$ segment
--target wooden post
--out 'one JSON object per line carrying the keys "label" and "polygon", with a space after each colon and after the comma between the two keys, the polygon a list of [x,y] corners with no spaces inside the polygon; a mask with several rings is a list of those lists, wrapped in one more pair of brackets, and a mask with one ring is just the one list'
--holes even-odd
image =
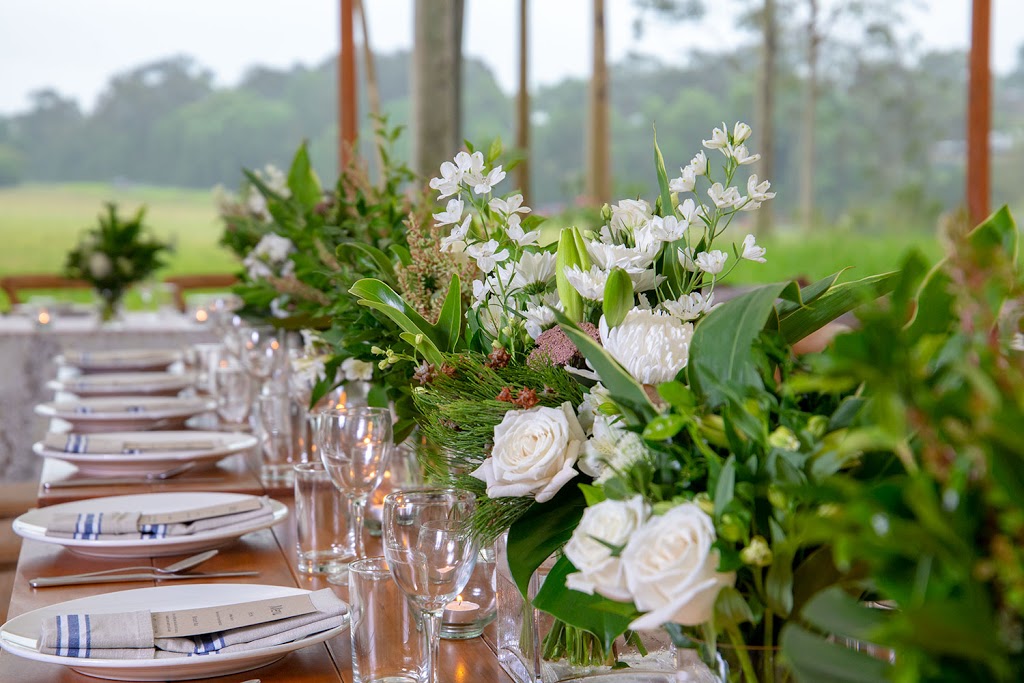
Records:
{"label": "wooden post", "polygon": [[966,136],[967,142],[966,195],[968,211],[972,225],[976,225],[985,219],[990,211],[990,158],[989,135],[991,124],[991,81],[990,58],[991,0],[973,0],[969,65],[968,103]]}
{"label": "wooden post", "polygon": [[516,146],[524,156],[515,170],[516,183],[522,194],[526,205],[530,203],[529,147],[530,127],[530,111],[528,85],[528,0],[519,0],[519,84],[518,95],[516,104],[517,110]]}
{"label": "wooden post", "polygon": [[351,161],[350,155],[355,154],[355,144],[358,133],[357,112],[357,84],[355,62],[355,51],[353,21],[353,0],[340,0],[340,45],[338,63],[338,149],[339,171],[343,171]]}
{"label": "wooden post", "polygon": [[598,205],[611,200],[610,153],[608,75],[605,49],[605,0],[593,0],[593,62],[590,89],[589,124],[587,149],[586,192],[589,203]]}

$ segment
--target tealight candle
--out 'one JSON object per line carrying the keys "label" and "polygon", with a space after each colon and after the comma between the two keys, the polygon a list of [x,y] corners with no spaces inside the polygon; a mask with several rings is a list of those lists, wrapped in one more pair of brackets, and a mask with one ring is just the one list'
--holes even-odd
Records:
{"label": "tealight candle", "polygon": [[480,605],[471,601],[463,600],[461,593],[455,600],[447,604],[445,608],[446,612],[443,620],[449,623],[469,623],[477,617],[474,613],[479,611]]}
{"label": "tealight candle", "polygon": [[481,548],[476,564],[469,580],[461,593],[452,601],[447,604],[442,618],[441,637],[448,639],[465,639],[479,636],[483,631],[484,627],[496,617],[495,557],[494,545]]}
{"label": "tealight candle", "polygon": [[36,319],[37,326],[43,327],[49,325],[51,322],[51,316],[47,308],[43,307],[39,309]]}

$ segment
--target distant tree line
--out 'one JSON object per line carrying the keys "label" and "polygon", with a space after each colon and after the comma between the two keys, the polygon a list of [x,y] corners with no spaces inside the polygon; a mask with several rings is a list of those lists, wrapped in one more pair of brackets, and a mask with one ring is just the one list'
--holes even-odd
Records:
{"label": "distant tree line", "polygon": [[[242,169],[286,164],[301,139],[308,139],[319,174],[328,178],[336,174],[335,61],[287,70],[254,67],[234,87],[216,88],[211,73],[187,57],[175,57],[135,68],[112,78],[91,112],[85,112],[77,102],[50,89],[34,93],[29,111],[0,119],[0,185],[21,182],[115,181],[191,187],[236,186]],[[836,50],[817,74],[813,189],[817,221],[883,228],[896,224],[930,224],[940,211],[960,204],[963,195],[966,58],[962,52],[931,52],[909,62],[903,45],[881,40],[858,49]],[[671,66],[637,56],[610,66],[611,158],[614,186],[612,198],[656,195],[651,139],[654,124],[671,174],[687,162],[714,126],[739,120],[755,122],[759,46],[754,43],[727,53],[692,52],[685,66]],[[533,205],[552,208],[573,204],[585,189],[587,81],[570,78],[532,93],[530,167]],[[798,215],[806,72],[797,59],[783,51],[775,60],[773,189],[778,191],[775,214],[783,222]],[[993,182],[997,201],[1020,201],[1024,194],[1024,48],[1014,70],[997,78]],[[463,137],[481,145],[496,136],[513,142],[514,102],[480,60],[463,60]],[[377,55],[376,66],[382,108],[393,124],[408,124],[410,115],[409,53]],[[363,117],[362,143],[372,140],[370,118]],[[408,135],[396,151],[409,158]],[[756,129],[749,146],[756,152],[759,142]]]}

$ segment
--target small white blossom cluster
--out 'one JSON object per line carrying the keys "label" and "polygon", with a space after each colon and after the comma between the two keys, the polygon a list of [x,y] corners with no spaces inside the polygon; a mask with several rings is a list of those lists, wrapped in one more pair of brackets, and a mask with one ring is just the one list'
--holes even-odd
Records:
{"label": "small white blossom cluster", "polygon": [[[483,276],[473,282],[473,310],[483,331],[493,340],[499,340],[502,345],[516,345],[522,331],[535,339],[543,329],[555,323],[552,309],[558,306],[557,295],[554,291],[555,271],[555,254],[538,246],[539,231],[522,227],[524,219],[532,210],[524,205],[521,193],[505,197],[490,197],[494,187],[507,176],[500,165],[488,169],[483,153],[461,152],[441,165],[440,176],[430,181],[430,187],[439,191],[439,199],[449,198],[443,211],[432,215],[438,226],[452,226],[449,235],[442,239],[440,251],[463,252],[475,262]],[[474,230],[474,211],[479,218]]]}
{"label": "small white blossom cluster", "polygon": [[295,251],[295,247],[291,240],[271,232],[263,236],[260,241],[242,261],[247,270],[248,277],[253,280],[264,279],[271,276],[286,276],[294,273],[295,263],[288,257]]}

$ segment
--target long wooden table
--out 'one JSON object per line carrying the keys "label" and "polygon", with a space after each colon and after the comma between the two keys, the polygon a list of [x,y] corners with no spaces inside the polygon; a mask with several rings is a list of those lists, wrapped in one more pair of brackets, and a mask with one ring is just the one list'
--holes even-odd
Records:
{"label": "long wooden table", "polygon": [[[156,582],[139,582],[32,589],[27,579],[42,575],[68,574],[140,564],[166,565],[178,558],[164,558],[154,561],[92,559],[77,555],[56,545],[26,540],[21,550],[9,612],[11,618],[32,610],[68,600],[116,591],[160,585]],[[206,580],[210,583],[237,583],[266,584],[315,589],[332,587],[342,599],[348,600],[347,587],[329,585],[324,578],[297,574],[295,567],[295,523],[291,514],[288,519],[271,529],[249,534],[223,548],[217,556],[200,566],[196,571],[213,572],[245,568],[260,571],[259,576]],[[205,680],[223,683],[239,683],[257,678],[267,683],[352,681],[350,639],[347,631],[331,640],[296,651],[273,664],[253,671]],[[493,623],[485,637],[462,641],[441,641],[440,666],[442,680],[451,683],[511,682],[499,665],[492,646],[493,640]],[[0,683],[35,683],[96,681],[63,666],[44,664],[16,657],[5,651],[0,654]],[[84,498],[162,491],[213,490],[207,485],[189,486],[189,476],[184,476],[172,484],[151,484],[141,487],[118,486],[40,490],[40,506]],[[215,476],[225,477],[223,490],[240,491],[251,485],[254,478],[243,464],[224,462]],[[265,492],[293,509],[292,493],[286,489],[262,490],[258,493]],[[379,540],[366,536],[368,554],[380,553]],[[51,468],[49,477],[67,473]],[[175,581],[173,585],[188,584],[192,581]],[[204,473],[196,473],[192,478],[205,478]]]}

